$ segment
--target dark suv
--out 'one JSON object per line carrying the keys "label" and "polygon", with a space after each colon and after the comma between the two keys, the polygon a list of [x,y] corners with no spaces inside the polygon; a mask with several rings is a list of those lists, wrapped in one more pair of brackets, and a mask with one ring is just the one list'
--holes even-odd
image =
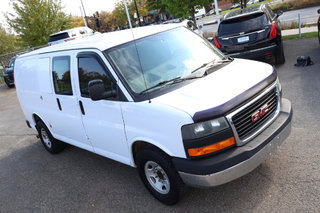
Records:
{"label": "dark suv", "polygon": [[8,64],[5,68],[4,73],[4,80],[8,87],[13,87],[14,85],[14,64],[16,57],[12,57],[14,58],[11,58]]}
{"label": "dark suv", "polygon": [[278,17],[282,14],[282,11],[278,11],[275,14],[268,5],[263,4],[247,8],[241,9],[227,13],[219,26],[218,31],[214,39],[214,45],[227,55],[232,57],[253,59],[260,58],[273,58],[276,64],[283,64],[285,61],[281,36],[281,29]]}

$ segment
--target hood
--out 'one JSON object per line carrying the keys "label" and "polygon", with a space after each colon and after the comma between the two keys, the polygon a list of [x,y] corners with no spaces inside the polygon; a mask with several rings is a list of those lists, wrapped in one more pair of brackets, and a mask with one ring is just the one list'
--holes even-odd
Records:
{"label": "hood", "polygon": [[253,96],[272,82],[276,80],[276,73],[271,65],[264,63],[250,60],[240,59],[235,59],[234,61],[218,70],[183,87],[153,99],[153,101],[171,106],[186,112],[196,121],[204,120],[219,116],[237,106]]}

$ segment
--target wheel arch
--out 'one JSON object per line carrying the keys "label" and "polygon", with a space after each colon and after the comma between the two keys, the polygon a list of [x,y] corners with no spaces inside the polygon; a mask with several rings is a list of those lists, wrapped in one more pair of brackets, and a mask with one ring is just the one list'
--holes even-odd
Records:
{"label": "wheel arch", "polygon": [[138,152],[146,148],[151,147],[155,148],[156,149],[162,153],[169,156],[172,156],[172,153],[166,148],[158,144],[150,142],[147,142],[147,140],[137,140],[133,142],[132,141],[130,149],[131,153],[132,163],[135,168],[136,166],[136,156]]}

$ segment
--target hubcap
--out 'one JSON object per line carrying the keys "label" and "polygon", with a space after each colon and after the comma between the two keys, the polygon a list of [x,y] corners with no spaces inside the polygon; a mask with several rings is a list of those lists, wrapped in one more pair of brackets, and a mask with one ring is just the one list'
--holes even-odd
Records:
{"label": "hubcap", "polygon": [[51,148],[52,146],[52,144],[45,129],[43,127],[41,130],[41,136],[44,143],[48,148]]}
{"label": "hubcap", "polygon": [[153,188],[158,192],[162,194],[167,194],[170,190],[170,183],[167,175],[163,168],[160,165],[153,161],[147,161],[144,167],[145,174],[148,181]]}

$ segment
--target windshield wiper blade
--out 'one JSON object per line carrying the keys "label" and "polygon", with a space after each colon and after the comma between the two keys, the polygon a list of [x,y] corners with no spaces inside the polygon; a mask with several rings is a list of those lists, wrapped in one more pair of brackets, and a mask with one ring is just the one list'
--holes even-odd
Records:
{"label": "windshield wiper blade", "polygon": [[139,93],[140,95],[148,91],[161,86],[164,85],[165,85],[171,82],[176,82],[174,81],[181,82],[178,80],[182,78],[181,77],[177,77],[169,80],[165,80],[158,83],[153,86],[150,87],[144,90]]}

